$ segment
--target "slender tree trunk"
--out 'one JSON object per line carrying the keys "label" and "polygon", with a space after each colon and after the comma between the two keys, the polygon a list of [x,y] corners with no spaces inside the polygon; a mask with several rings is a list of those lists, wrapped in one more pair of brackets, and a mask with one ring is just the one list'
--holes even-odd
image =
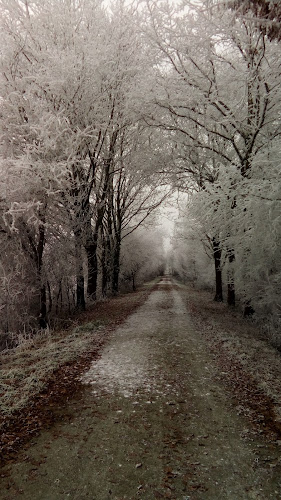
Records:
{"label": "slender tree trunk", "polygon": [[95,235],[93,238],[93,242],[86,247],[87,258],[88,268],[88,295],[92,300],[96,300],[97,296],[97,286],[98,270],[97,247],[97,238]]}
{"label": "slender tree trunk", "polygon": [[223,300],[223,294],[222,279],[221,258],[222,253],[220,245],[220,242],[215,238],[213,238],[212,243],[213,247],[213,251],[215,266],[215,275],[216,291],[214,300],[218,302],[222,302]]}
{"label": "slender tree trunk", "polygon": [[[228,293],[227,298],[227,302],[229,306],[235,306],[236,299],[235,296],[235,286],[233,272],[231,268],[228,272],[228,282],[227,287]],[[231,250],[228,257],[230,265],[235,261],[235,255],[233,250]]]}
{"label": "slender tree trunk", "polygon": [[89,226],[88,233],[88,241],[85,248],[86,249],[88,266],[88,295],[92,300],[96,300],[97,296],[97,290],[98,268],[98,258],[97,254],[98,246],[99,233],[102,228],[105,210],[105,197],[100,204],[99,210],[98,208],[97,218],[94,230]]}
{"label": "slender tree trunk", "polygon": [[111,284],[112,268],[112,234],[109,232],[108,234],[108,227],[106,228],[102,227],[102,254],[101,258],[102,278],[102,293],[104,297],[108,295],[109,287],[110,282]]}
{"label": "slender tree trunk", "polygon": [[51,282],[47,281],[48,297],[48,313],[51,313],[53,304],[51,288],[50,283]]}
{"label": "slender tree trunk", "polygon": [[56,298],[56,306],[55,311],[56,315],[58,315],[59,309],[59,302],[60,296],[62,293],[62,284],[61,279],[59,283],[59,288]]}
{"label": "slender tree trunk", "polygon": [[47,300],[46,285],[44,277],[42,276],[43,262],[43,255],[45,244],[45,215],[46,205],[43,210],[39,215],[41,216],[41,222],[39,226],[39,235],[37,247],[37,267],[38,279],[40,288],[39,295],[39,324],[40,328],[47,328],[48,324],[47,313]]}
{"label": "slender tree trunk", "polygon": [[115,244],[114,247],[113,262],[112,279],[112,290],[113,296],[117,294],[119,290],[119,282],[120,264],[120,260],[121,240],[121,235],[119,234],[116,238]]}
{"label": "slender tree trunk", "polygon": [[94,231],[90,228],[88,232],[88,238],[89,242],[87,242],[86,249],[88,260],[88,293],[91,298],[95,300],[97,292],[98,263],[97,255],[98,241],[98,237],[100,229],[102,226],[107,205],[106,200],[108,199],[111,173],[111,168],[113,160],[116,141],[118,135],[118,131],[114,131],[112,135],[109,147],[109,154],[104,166],[104,176],[100,199],[99,199],[97,211],[97,218]]}
{"label": "slender tree trunk", "polygon": [[[234,248],[228,248],[227,254],[229,263],[229,269],[227,275],[227,302],[229,306],[235,306],[236,301],[235,292],[234,272],[232,263],[234,263],[235,259],[235,253]],[[234,197],[231,204],[231,210],[235,210],[237,206],[237,202],[236,197],[235,195]]]}
{"label": "slender tree trunk", "polygon": [[77,281],[76,300],[76,305],[78,310],[85,310],[86,308],[85,300],[84,287],[84,277],[80,271],[77,276]]}
{"label": "slender tree trunk", "polygon": [[100,215],[98,212],[96,224],[94,229],[91,224],[91,219],[89,216],[84,228],[86,233],[87,237],[85,248],[87,257],[87,267],[88,271],[87,290],[88,295],[92,300],[96,300],[97,288],[98,266],[98,259],[97,255],[98,243],[98,239],[100,223]]}
{"label": "slender tree trunk", "polygon": [[253,315],[255,312],[255,311],[251,304],[251,300],[248,300],[245,305],[244,308],[244,317],[248,317]]}
{"label": "slender tree trunk", "polygon": [[71,301],[70,288],[68,280],[66,280],[66,291],[67,301],[69,315],[71,312]]}
{"label": "slender tree trunk", "polygon": [[75,246],[76,268],[76,306],[78,310],[86,310],[85,295],[85,286],[84,279],[83,260],[82,254],[81,235],[81,230],[77,230],[75,233]]}
{"label": "slender tree trunk", "polygon": [[41,328],[46,328],[47,326],[47,302],[46,285],[44,284],[42,284],[40,290],[40,310],[39,323]]}
{"label": "slender tree trunk", "polygon": [[104,242],[104,234],[103,236],[103,240],[102,249],[101,260],[102,280],[101,287],[102,285],[102,296],[105,297],[106,297],[107,293],[107,288],[108,278],[107,267],[106,250],[106,246]]}

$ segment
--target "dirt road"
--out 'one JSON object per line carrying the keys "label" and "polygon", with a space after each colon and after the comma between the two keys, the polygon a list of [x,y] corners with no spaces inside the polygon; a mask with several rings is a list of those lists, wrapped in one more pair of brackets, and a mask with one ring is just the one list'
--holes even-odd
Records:
{"label": "dirt road", "polygon": [[10,472],[7,477],[5,468],[0,484],[0,498],[7,500],[18,498],[29,500],[86,499],[94,500],[153,499],[170,498],[176,500],[217,499],[281,499],[280,452],[275,446],[252,433],[248,422],[236,412],[229,396],[216,377],[216,366],[200,334],[195,328],[187,312],[182,296],[185,291],[164,277],[145,303],[114,332],[101,357],[83,377],[84,389],[82,396],[70,403],[67,417],[50,429],[43,431],[16,463],[9,466]]}

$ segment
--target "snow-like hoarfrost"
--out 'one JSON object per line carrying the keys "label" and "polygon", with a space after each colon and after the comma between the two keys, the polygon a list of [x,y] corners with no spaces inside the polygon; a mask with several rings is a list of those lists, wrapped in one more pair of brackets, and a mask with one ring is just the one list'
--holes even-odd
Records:
{"label": "snow-like hoarfrost", "polygon": [[[186,324],[186,311],[178,294],[173,290],[172,294],[160,289],[152,294],[143,306],[127,320],[125,324],[117,329],[99,361],[94,362],[83,378],[84,383],[92,384],[95,394],[100,394],[106,392],[118,392],[127,398],[139,391],[151,393],[156,397],[164,392],[173,393],[173,387],[162,380],[162,372],[163,359],[159,358],[161,352],[168,350],[171,343],[175,343],[172,333],[176,314],[178,318],[177,326],[183,319]],[[171,323],[171,335],[163,342],[160,335],[159,324],[166,328],[171,322],[171,316],[173,316],[173,326]],[[160,284],[167,285],[167,280],[162,280]]]}
{"label": "snow-like hoarfrost", "polygon": [[102,357],[99,361],[94,363],[91,368],[84,377],[84,381],[97,386],[97,392],[99,387],[111,391],[117,388],[126,396],[131,394],[137,387],[149,385],[147,369],[147,358],[145,355],[145,347],[141,341],[133,342],[120,338],[117,344],[109,348],[104,352]]}

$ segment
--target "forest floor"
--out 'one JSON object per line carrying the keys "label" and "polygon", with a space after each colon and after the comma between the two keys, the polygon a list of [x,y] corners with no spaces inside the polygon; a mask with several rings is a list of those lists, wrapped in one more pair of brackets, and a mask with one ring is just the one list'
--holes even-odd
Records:
{"label": "forest floor", "polygon": [[268,344],[255,325],[242,319],[239,313],[213,301],[210,293],[196,290],[164,277],[158,284],[138,292],[103,303],[77,327],[83,337],[93,323],[92,344],[86,355],[82,351],[54,372],[37,396],[33,395],[30,404],[17,408],[11,416],[6,411],[2,421],[2,457],[6,459],[0,478],[0,499],[7,500],[22,498],[28,500],[84,499],[97,500],[124,500],[168,498],[176,500],[216,499],[281,499],[281,433],[280,416],[281,354]]}

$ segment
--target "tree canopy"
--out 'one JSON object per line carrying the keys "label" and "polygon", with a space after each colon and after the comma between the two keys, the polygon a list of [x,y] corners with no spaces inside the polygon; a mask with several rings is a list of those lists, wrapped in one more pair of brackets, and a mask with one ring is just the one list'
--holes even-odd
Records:
{"label": "tree canopy", "polygon": [[[214,287],[216,300],[227,298],[229,304],[241,303],[246,313],[256,311],[265,316],[270,314],[277,323],[280,317],[280,134],[281,130],[280,11],[279,3],[259,0],[165,1],[128,4],[121,0],[113,1],[109,6],[98,0],[46,0],[0,0],[1,19],[0,124],[1,129],[0,182],[1,291],[0,312],[5,331],[48,325],[51,319],[86,307],[86,303],[119,291],[119,285],[148,275],[144,260],[149,259],[154,273],[164,271],[161,237],[144,237],[143,224],[155,223],[157,209],[173,190],[188,193],[189,200],[177,229],[173,259],[176,275]],[[214,280],[210,281],[212,263]]]}

